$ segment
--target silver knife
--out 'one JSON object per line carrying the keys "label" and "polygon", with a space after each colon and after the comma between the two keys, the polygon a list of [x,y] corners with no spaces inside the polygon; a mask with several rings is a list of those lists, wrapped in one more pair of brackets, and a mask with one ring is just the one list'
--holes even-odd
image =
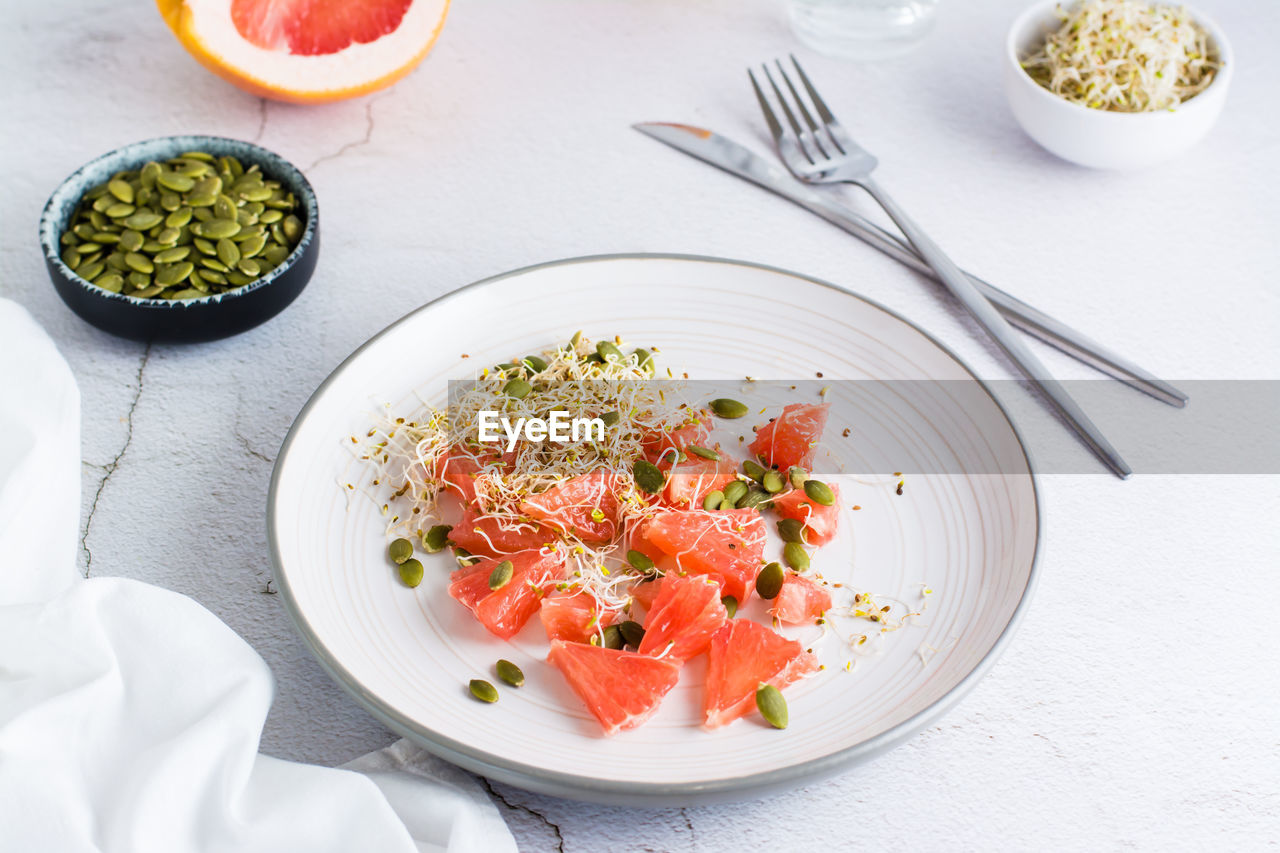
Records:
{"label": "silver knife", "polygon": [[[936,280],[934,273],[909,244],[844,205],[797,182],[780,167],[730,139],[705,129],[677,123],[637,123],[633,128],[680,151],[751,182],[812,212],[907,266]],[[1181,408],[1189,398],[1173,386],[1080,333],[1011,295],[966,272],[966,276],[1012,325],[1090,366],[1164,402]]]}

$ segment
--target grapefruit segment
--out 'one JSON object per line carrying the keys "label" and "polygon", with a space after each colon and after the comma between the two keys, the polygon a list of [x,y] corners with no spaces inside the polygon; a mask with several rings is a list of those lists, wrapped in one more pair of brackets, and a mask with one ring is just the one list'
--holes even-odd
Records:
{"label": "grapefruit segment", "polygon": [[769,611],[774,617],[787,624],[798,624],[810,622],[819,617],[832,606],[832,600],[828,591],[821,585],[810,579],[794,573],[787,573],[781,589]]}
{"label": "grapefruit segment", "polygon": [[572,594],[543,599],[540,610],[540,617],[549,639],[581,643],[589,642],[598,629],[613,623],[616,619],[618,611],[612,608],[603,608],[597,599],[585,592],[580,591]]}
{"label": "grapefruit segment", "polygon": [[753,708],[758,685],[763,682],[781,689],[818,669],[818,658],[804,650],[798,641],[787,639],[761,624],[745,619],[735,619],[726,623],[712,638],[709,649],[704,708],[704,727],[712,729],[722,726],[744,715]]}
{"label": "grapefruit segment", "polygon": [[805,540],[807,544],[820,545],[827,543],[836,535],[838,529],[840,498],[838,484],[828,483],[835,497],[834,503],[830,506],[824,506],[811,500],[802,489],[794,489],[773,499],[774,509],[783,517],[797,520],[803,523],[805,530]]}
{"label": "grapefruit segment", "polygon": [[642,438],[641,445],[647,459],[652,462],[662,461],[669,464],[672,459],[672,449],[682,451],[690,445],[703,445],[710,435],[711,421],[704,415],[700,414],[695,420],[681,426],[662,430],[651,430]]}
{"label": "grapefruit segment", "polygon": [[688,459],[673,466],[669,473],[664,496],[666,504],[680,508],[700,508],[704,497],[710,492],[723,489],[726,484],[735,479],[736,461],[721,452],[718,462],[691,455]]}
{"label": "grapefruit segment", "polygon": [[156,0],[160,13],[185,49],[207,69],[245,90],[262,97],[298,103],[323,102],[359,96],[390,85],[413,69],[428,53],[443,26],[450,0]]}
{"label": "grapefruit segment", "polygon": [[619,510],[616,476],[612,471],[600,469],[591,473],[572,478],[524,500],[520,505],[521,511],[557,530],[574,535],[586,543],[608,543],[616,536]]}
{"label": "grapefruit segment", "polygon": [[607,736],[639,726],[655,713],[664,697],[677,683],[680,667],[675,663],[634,652],[553,640],[547,660],[559,669],[571,688],[598,720]]}
{"label": "grapefruit segment", "polygon": [[633,546],[655,559],[655,564],[666,571],[711,575],[722,582],[725,595],[733,595],[741,605],[748,600],[753,591],[755,578],[761,566],[767,536],[765,522],[758,512],[752,509],[709,511],[697,510],[667,510],[652,516],[635,534],[645,544]]}
{"label": "grapefruit segment", "polygon": [[449,533],[449,539],[472,554],[491,556],[505,556],[531,549],[537,549],[557,539],[555,532],[535,522],[506,520],[499,521],[497,517],[480,515],[470,506],[463,510],[461,518]]}
{"label": "grapefruit segment", "polygon": [[727,619],[727,612],[721,600],[720,583],[710,578],[697,576],[683,577],[668,575],[663,580],[645,620],[645,633],[637,651],[641,654],[658,655],[681,663],[705,651],[711,637]]}
{"label": "grapefruit segment", "polygon": [[748,446],[752,453],[761,458],[765,464],[776,468],[785,474],[790,467],[797,466],[807,469],[811,468],[816,446],[821,439],[828,415],[830,404],[806,404],[796,403],[785,406],[781,414],[757,430],[756,437]]}
{"label": "grapefruit segment", "polygon": [[506,585],[497,590],[489,589],[489,576],[500,560],[493,558],[483,558],[471,566],[460,568],[452,572],[449,594],[472,611],[478,620],[492,633],[504,639],[511,639],[539,608],[543,598],[564,575],[564,561],[557,553],[528,550],[506,556],[513,564],[513,576]]}

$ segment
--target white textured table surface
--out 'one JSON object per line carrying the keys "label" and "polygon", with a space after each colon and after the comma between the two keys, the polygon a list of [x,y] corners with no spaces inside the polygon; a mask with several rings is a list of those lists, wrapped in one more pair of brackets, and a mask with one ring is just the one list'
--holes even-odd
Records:
{"label": "white textured table surface", "polygon": [[[393,739],[325,676],[300,643],[270,585],[263,516],[272,459],[294,415],[325,375],[366,338],[420,303],[480,277],[557,257],[632,250],[700,253],[764,262],[847,283],[923,325],[988,377],[1008,376],[1006,368],[926,283],[866,247],[764,193],[672,152],[628,129],[633,120],[686,120],[759,145],[759,127],[743,66],[795,48],[777,0],[607,3],[459,0],[433,55],[397,87],[362,100],[310,108],[263,102],[227,86],[189,60],[148,2],[28,0],[11,4],[0,46],[0,153],[5,167],[0,236],[0,294],[20,300],[54,336],[77,376],[83,394],[83,571],[137,578],[192,595],[240,632],[272,665],[279,693],[262,741],[271,755],[336,764]],[[935,849],[1261,846],[1280,837],[1280,632],[1276,627],[1280,478],[1138,477],[1126,483],[1101,475],[1043,477],[1045,533],[1040,591],[1014,645],[960,709],[898,750],[844,777],[758,803],[647,812],[585,806],[494,786],[516,835],[527,850],[908,848]],[[882,179],[959,262],[1171,378],[1280,378],[1280,294],[1277,290],[1279,7],[1242,0],[1204,0],[1234,41],[1239,65],[1226,110],[1212,136],[1174,166],[1122,175],[1085,171],[1051,158],[1018,131],[1001,95],[999,57],[1005,29],[1022,2],[943,3],[938,27],[924,48],[903,59],[862,67],[800,54],[861,141],[882,157]],[[175,132],[211,132],[257,140],[306,168],[325,216],[320,266],[307,292],[277,320],[232,340],[194,347],[146,346],[112,338],[80,322],[55,297],[34,240],[39,209],[56,183],[85,160],[128,141]],[[1088,372],[1051,352],[1045,358],[1066,377]]]}

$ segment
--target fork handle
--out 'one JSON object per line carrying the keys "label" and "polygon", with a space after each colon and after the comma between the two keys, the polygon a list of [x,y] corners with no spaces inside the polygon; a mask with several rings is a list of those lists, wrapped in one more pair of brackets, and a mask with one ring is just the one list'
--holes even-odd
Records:
{"label": "fork handle", "polygon": [[995,307],[980,293],[969,279],[934,241],[926,235],[884,189],[869,176],[856,182],[876,200],[946,287],[986,330],[1006,354],[1031,381],[1038,385],[1050,403],[1071,425],[1088,447],[1122,479],[1133,471],[1061,384],[1056,380]]}

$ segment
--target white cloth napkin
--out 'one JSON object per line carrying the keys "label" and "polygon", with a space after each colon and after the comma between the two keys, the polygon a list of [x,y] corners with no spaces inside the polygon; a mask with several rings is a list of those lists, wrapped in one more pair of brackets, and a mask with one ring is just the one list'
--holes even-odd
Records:
{"label": "white cloth napkin", "polygon": [[263,659],[214,615],[186,596],[123,578],[81,578],[75,564],[79,502],[79,394],[69,369],[50,340],[21,307],[0,299],[0,571],[0,849],[18,851],[120,851],[126,853],[197,851],[431,851],[500,853],[516,850],[514,840],[491,801],[468,775],[403,741],[337,769],[297,764],[257,754],[259,735],[273,695],[274,683]]}

